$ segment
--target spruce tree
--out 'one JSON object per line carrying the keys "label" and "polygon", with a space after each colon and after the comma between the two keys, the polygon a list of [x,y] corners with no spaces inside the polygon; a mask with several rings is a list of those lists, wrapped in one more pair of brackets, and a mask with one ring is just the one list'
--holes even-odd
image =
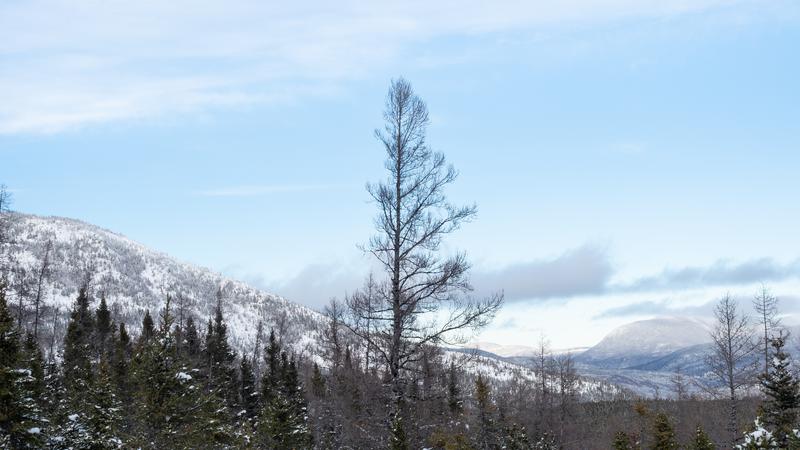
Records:
{"label": "spruce tree", "polygon": [[491,394],[489,386],[487,382],[480,373],[475,382],[475,392],[474,396],[477,410],[478,432],[477,441],[478,447],[483,450],[493,448],[496,434],[495,426],[494,413],[495,408],[491,398]]}
{"label": "spruce tree", "polygon": [[503,442],[504,446],[503,448],[507,450],[529,450],[533,447],[526,432],[525,428],[513,422],[511,425],[505,428]]}
{"label": "spruce tree", "polygon": [[29,449],[40,448],[42,441],[41,431],[42,419],[39,411],[32,397],[33,376],[30,369],[24,367],[24,360],[17,330],[14,325],[14,321],[7,307],[4,282],[0,281],[0,448]]}
{"label": "spruce tree", "polygon": [[716,448],[712,441],[710,439],[701,426],[697,425],[694,436],[688,448],[690,450],[715,450]]}
{"label": "spruce tree", "polygon": [[185,350],[189,359],[194,360],[200,352],[200,339],[193,318],[190,316],[187,321],[184,333],[183,332],[185,343]]}
{"label": "spruce tree", "polygon": [[311,382],[312,389],[311,390],[314,396],[318,398],[323,398],[326,393],[326,386],[325,379],[317,363],[313,363]]}
{"label": "spruce tree", "polygon": [[131,349],[130,338],[123,322],[119,324],[118,336],[114,337],[114,342],[110,365],[113,382],[120,400],[124,405],[128,405],[131,397],[130,374],[130,365]]}
{"label": "spruce tree", "polygon": [[790,357],[784,350],[786,337],[782,332],[777,336],[772,338],[770,344],[773,350],[768,372],[766,376],[762,376],[761,387],[766,397],[763,407],[763,417],[765,425],[770,429],[779,445],[786,445],[786,440],[791,433],[797,418],[797,409],[800,404],[800,394],[798,390],[799,383],[792,373]]}
{"label": "spruce tree", "polygon": [[611,445],[614,450],[632,450],[636,448],[630,436],[626,432],[622,431],[618,431],[615,435]]}
{"label": "spruce tree", "polygon": [[97,350],[99,354],[108,352],[108,342],[112,329],[111,313],[106,302],[105,294],[102,293],[100,303],[96,311]]}
{"label": "spruce tree", "polygon": [[239,394],[237,386],[238,380],[234,366],[235,356],[228,342],[227,330],[222,311],[222,295],[218,291],[214,320],[210,322],[206,339],[205,356],[208,365],[207,370],[209,385],[209,389],[215,391],[220,398],[224,399],[228,407],[234,407],[238,402]]}
{"label": "spruce tree", "polygon": [[457,370],[454,361],[451,361],[448,372],[447,381],[447,402],[448,408],[452,416],[458,416],[463,410],[463,400],[461,394],[461,390],[459,386]]}
{"label": "spruce tree", "polygon": [[119,429],[121,422],[121,404],[114,391],[114,385],[112,377],[112,370],[108,362],[104,358],[99,365],[96,379],[89,397],[90,411],[88,422],[91,439],[91,449],[96,450],[114,449],[122,447],[122,441],[119,436]]}
{"label": "spruce tree", "polygon": [[674,430],[668,416],[664,413],[657,413],[654,419],[653,428],[653,443],[651,447],[654,450],[672,450],[680,448],[677,442]]}
{"label": "spruce tree", "polygon": [[25,367],[30,370],[31,380],[29,391],[33,399],[40,399],[44,393],[45,385],[44,358],[40,347],[33,334],[29,332],[26,335],[26,339],[24,345],[24,351]]}
{"label": "spruce tree", "polygon": [[248,420],[253,418],[257,415],[259,407],[259,399],[256,387],[255,377],[251,363],[246,356],[242,356],[240,363],[239,373],[240,383],[240,399],[242,411],[238,414],[243,414]]}
{"label": "spruce tree", "polygon": [[294,358],[289,359],[287,354],[281,351],[281,347],[276,338],[274,332],[271,332],[268,346],[265,353],[267,365],[262,382],[262,408],[258,433],[258,441],[263,447],[285,450],[310,448],[312,444],[312,437],[307,422],[307,406],[304,394],[299,378]]}
{"label": "spruce tree", "polygon": [[89,391],[92,379],[91,361],[92,355],[91,346],[94,329],[94,318],[89,309],[88,287],[84,286],[79,289],[79,294],[73,307],[64,340],[63,370],[64,374],[64,382],[68,398],[76,412],[81,409],[83,396]]}
{"label": "spruce tree", "polygon": [[391,423],[389,441],[389,450],[409,450],[410,448],[407,439],[406,434],[401,415],[397,414]]}
{"label": "spruce tree", "polygon": [[51,361],[46,365],[44,381],[45,389],[42,397],[43,413],[48,419],[48,439],[50,443],[50,448],[59,448],[64,434],[64,426],[67,421],[68,407],[66,403],[66,393],[63,384],[63,380],[59,368],[56,363]]}
{"label": "spruce tree", "polygon": [[140,336],[139,341],[140,345],[145,343],[152,339],[155,334],[155,328],[153,320],[149,310],[146,310],[142,322],[142,327]]}

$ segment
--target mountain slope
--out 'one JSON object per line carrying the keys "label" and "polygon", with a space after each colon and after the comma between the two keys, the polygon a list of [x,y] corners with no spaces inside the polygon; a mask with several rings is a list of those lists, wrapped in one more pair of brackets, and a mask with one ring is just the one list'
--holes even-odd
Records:
{"label": "mountain slope", "polygon": [[310,309],[257,289],[204,268],[177,261],[164,254],[152,250],[119,234],[80,221],[64,218],[14,214],[10,254],[16,267],[13,282],[29,291],[35,288],[34,279],[44,254],[46,242],[52,242],[52,273],[43,300],[48,307],[43,318],[45,323],[64,318],[76,296],[79,285],[87,273],[91,273],[92,296],[95,301],[104,294],[116,320],[124,322],[136,331],[146,310],[155,315],[161,310],[168,295],[185,302],[185,308],[193,314],[201,331],[214,310],[218,289],[222,294],[222,304],[229,327],[232,345],[241,352],[251,352],[255,343],[256,325],[261,320],[266,330],[278,328],[289,341],[297,342],[296,351],[311,351],[322,315]]}

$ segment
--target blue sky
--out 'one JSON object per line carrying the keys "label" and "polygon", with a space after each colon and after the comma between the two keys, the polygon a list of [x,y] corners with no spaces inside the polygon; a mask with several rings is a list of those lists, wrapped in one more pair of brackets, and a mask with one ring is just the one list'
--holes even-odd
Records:
{"label": "blue sky", "polygon": [[787,314],[800,308],[798,265],[800,94],[800,6],[793,2],[710,1],[676,2],[637,1],[497,2],[309,3],[293,6],[263,2],[107,2],[42,0],[3,2],[0,15],[0,180],[13,190],[18,211],[75,217],[116,231],[181,259],[213,268],[315,307],[356,287],[371,264],[355,247],[371,235],[373,211],[363,185],[382,176],[382,152],[371,131],[381,125],[382,101],[391,78],[403,75],[428,103],[432,118],[428,141],[462,172],[449,192],[454,202],[478,202],[479,218],[449,240],[447,249],[465,249],[472,258],[477,292],[506,288],[507,306],[481,339],[507,343],[533,343],[543,331],[558,346],[590,345],[620,323],[666,314],[708,316],[710,301],[727,290],[747,301],[762,281],[783,299]]}

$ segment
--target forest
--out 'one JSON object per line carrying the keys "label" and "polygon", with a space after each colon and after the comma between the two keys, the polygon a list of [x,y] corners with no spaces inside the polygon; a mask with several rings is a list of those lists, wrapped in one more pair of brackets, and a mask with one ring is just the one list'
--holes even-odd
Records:
{"label": "forest", "polygon": [[443,239],[476,217],[477,206],[450,204],[444,190],[458,178],[458,172],[426,144],[428,109],[405,79],[393,81],[386,99],[383,127],[375,132],[386,156],[386,177],[366,187],[376,208],[375,233],[361,248],[382,268],[341,301],[331,300],[319,329],[318,355],[295,352],[297,336],[252,322],[260,331],[253,347],[239,352],[231,342],[225,292],[220,288],[211,300],[214,315],[205,323],[177,296],[165,294],[162,307],[134,318],[115,314],[107,302],[104,281],[95,277],[90,264],[76,274],[77,289],[61,334],[44,330],[41,286],[47,272],[46,261],[38,272],[25,274],[34,282],[21,283],[10,246],[11,197],[4,189],[0,195],[0,262],[0,447],[12,449],[433,449],[629,449],[800,448],[797,413],[800,402],[796,369],[787,348],[792,339],[779,327],[777,301],[766,290],[755,299],[756,321],[750,321],[735,298],[724,296],[715,308],[714,351],[707,363],[719,389],[691,395],[678,375],[671,395],[647,399],[619,389],[588,400],[580,395],[581,378],[571,354],[543,353],[530,363],[536,378],[499,378],[467,366],[449,350],[487,325],[504,303],[502,288],[484,298],[473,295],[466,253],[443,251]]}

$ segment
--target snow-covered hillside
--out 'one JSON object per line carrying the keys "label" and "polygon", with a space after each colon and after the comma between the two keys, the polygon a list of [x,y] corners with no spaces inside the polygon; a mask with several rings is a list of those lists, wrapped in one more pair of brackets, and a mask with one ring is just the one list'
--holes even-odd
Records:
{"label": "snow-covered hillside", "polygon": [[[146,310],[155,315],[161,310],[168,295],[174,298],[181,296],[202,329],[216,305],[217,291],[221,289],[224,309],[232,343],[240,352],[251,352],[255,342],[257,323],[262,320],[267,331],[271,328],[280,329],[295,346],[297,351],[312,351],[322,317],[318,312],[257,289],[204,268],[181,262],[116,233],[79,221],[65,218],[15,214],[10,255],[15,260],[13,265],[24,270],[15,272],[16,284],[26,278],[30,282],[41,263],[47,242],[52,242],[52,272],[42,301],[57,314],[49,313],[51,317],[64,316],[76,298],[78,288],[87,273],[91,273],[92,298],[96,303],[101,295],[105,296],[116,320],[124,322],[136,331]],[[47,322],[51,319],[46,314],[43,320]]]}

